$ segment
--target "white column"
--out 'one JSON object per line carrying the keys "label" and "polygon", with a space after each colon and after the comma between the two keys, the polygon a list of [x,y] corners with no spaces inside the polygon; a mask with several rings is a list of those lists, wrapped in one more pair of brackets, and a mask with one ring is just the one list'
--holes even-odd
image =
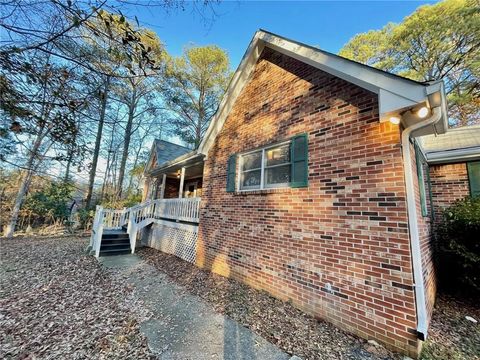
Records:
{"label": "white column", "polygon": [[181,173],[179,189],[179,198],[182,198],[183,196],[184,179],[185,175],[185,167],[182,167],[181,169]]}
{"label": "white column", "polygon": [[166,185],[166,174],[163,174],[162,178],[162,182],[161,186],[160,197],[158,198],[163,199],[164,197],[164,196]]}

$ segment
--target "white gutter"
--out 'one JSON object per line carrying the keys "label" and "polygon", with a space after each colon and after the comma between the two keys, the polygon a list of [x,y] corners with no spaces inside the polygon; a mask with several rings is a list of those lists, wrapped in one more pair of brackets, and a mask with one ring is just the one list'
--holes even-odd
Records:
{"label": "white gutter", "polygon": [[440,107],[436,107],[432,109],[432,116],[420,122],[410,126],[403,130],[402,135],[402,149],[406,188],[406,194],[410,240],[415,291],[417,314],[417,329],[418,337],[422,340],[426,339],[428,330],[426,301],[424,283],[420,239],[419,235],[417,211],[415,197],[414,176],[412,170],[412,161],[410,147],[410,137],[412,132],[427,126],[433,125],[441,119],[442,112]]}

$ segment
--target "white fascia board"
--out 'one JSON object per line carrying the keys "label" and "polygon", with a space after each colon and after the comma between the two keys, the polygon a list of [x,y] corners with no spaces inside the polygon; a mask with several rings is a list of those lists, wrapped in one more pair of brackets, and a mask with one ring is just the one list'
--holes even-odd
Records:
{"label": "white fascia board", "polygon": [[426,95],[425,90],[425,86],[406,79],[402,79],[398,77],[376,69],[371,68],[350,60],[331,54],[325,53],[320,50],[303,45],[266,33],[262,32],[259,38],[265,41],[265,45],[277,51],[308,64],[333,75],[370,91],[378,94],[380,89],[383,89],[411,100],[417,103],[425,100]]}
{"label": "white fascia board", "polygon": [[473,147],[471,148],[451,150],[432,152],[426,154],[426,159],[429,164],[437,164],[459,162],[470,161],[480,159],[480,147]]}
{"label": "white fascia board", "polygon": [[226,92],[224,95],[216,113],[212,119],[203,139],[198,148],[198,152],[207,155],[209,148],[212,145],[217,133],[221,130],[225,121],[237,98],[243,89],[249,78],[264,47],[262,43],[258,41],[258,36],[259,32],[257,32],[248,47],[242,59],[240,64],[231,80]]}
{"label": "white fascia board", "polygon": [[[255,34],[232,79],[215,115],[212,120],[199,147],[198,151],[206,155],[217,134],[221,129],[238,96],[243,89],[249,78],[265,46],[288,56],[296,59],[344,80],[379,95],[380,117],[388,113],[427,101],[426,89],[429,85],[423,85],[361,64],[275,35],[259,30]],[[382,103],[386,98],[386,104]]]}
{"label": "white fascia board", "polygon": [[150,152],[149,157],[143,172],[143,176],[147,176],[151,169],[152,159],[152,155],[154,154],[156,146],[156,142],[154,139]]}
{"label": "white fascia board", "polygon": [[172,170],[173,169],[177,169],[183,166],[187,166],[187,163],[193,159],[200,159],[202,154],[197,151],[192,151],[174,159],[170,161],[165,162],[158,167],[151,171],[150,170],[150,175],[155,176]]}

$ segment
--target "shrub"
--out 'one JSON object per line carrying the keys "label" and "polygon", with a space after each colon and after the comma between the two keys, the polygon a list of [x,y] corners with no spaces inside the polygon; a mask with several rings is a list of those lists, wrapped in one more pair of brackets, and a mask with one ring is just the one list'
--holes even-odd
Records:
{"label": "shrub", "polygon": [[33,225],[46,225],[56,223],[63,223],[69,218],[70,212],[70,204],[72,200],[72,195],[74,188],[72,184],[68,182],[51,182],[46,188],[31,194],[27,197],[22,209],[22,215],[27,215]]}
{"label": "shrub", "polygon": [[85,230],[89,230],[91,228],[95,214],[95,210],[93,209],[87,209],[83,208],[78,211],[79,220],[81,228]]}
{"label": "shrub", "polygon": [[480,294],[480,198],[466,198],[457,202],[442,212],[443,220],[437,231],[437,269],[440,279],[440,285],[446,290],[452,292],[473,295]]}

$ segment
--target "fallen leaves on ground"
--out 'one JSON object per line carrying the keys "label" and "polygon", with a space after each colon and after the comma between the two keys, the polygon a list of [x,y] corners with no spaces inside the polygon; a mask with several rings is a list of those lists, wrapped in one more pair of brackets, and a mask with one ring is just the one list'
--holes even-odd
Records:
{"label": "fallen leaves on ground", "polygon": [[174,256],[149,248],[143,248],[137,254],[191,292],[209,302],[215,310],[232,318],[288,353],[296,355],[304,359],[353,359],[357,360],[402,359],[400,355],[389,351],[382,347],[369,344],[364,340],[340,330],[331,324],[314,318],[297,309],[291,304],[274,298],[264,291],[256,290],[238,281],[226,278],[201,269]]}
{"label": "fallen leaves on ground", "polygon": [[[442,295],[437,298],[429,331],[429,336],[423,348],[421,359],[428,360],[476,360],[480,359],[480,308],[478,303],[466,300],[462,301],[446,295]],[[477,320],[477,324],[466,319],[467,315]]]}
{"label": "fallen leaves on ground", "polygon": [[95,258],[83,253],[89,239],[70,236],[53,238],[20,238],[0,240],[0,358],[5,359],[148,359],[152,358],[147,346],[145,338],[140,333],[131,292],[123,281],[103,270]]}

